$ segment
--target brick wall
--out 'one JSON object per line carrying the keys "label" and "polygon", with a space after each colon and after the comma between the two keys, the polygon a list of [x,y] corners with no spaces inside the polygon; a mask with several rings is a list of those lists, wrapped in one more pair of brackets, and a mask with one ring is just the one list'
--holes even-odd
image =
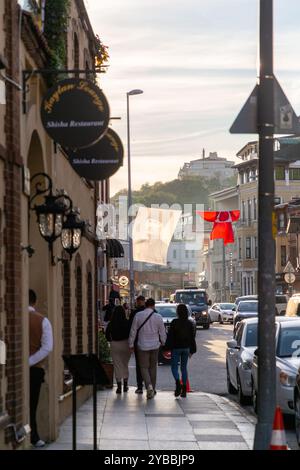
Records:
{"label": "brick wall", "polygon": [[76,353],[79,354],[83,352],[83,311],[82,300],[83,302],[82,293],[82,264],[80,255],[77,255],[75,261],[75,269],[76,289],[75,293],[76,297],[76,316],[77,320],[76,335],[77,340],[76,349]]}
{"label": "brick wall", "polygon": [[[7,346],[7,358],[6,373],[7,381],[6,408],[13,422],[20,426],[22,422],[23,401],[22,352],[22,326],[21,275],[21,252],[20,248],[21,240],[21,215],[20,211],[21,205],[21,180],[22,174],[21,169],[22,161],[20,153],[20,93],[15,86],[6,83],[6,105],[5,126],[6,146],[7,152],[4,170],[5,192],[4,206],[5,220],[4,238],[5,252],[5,265],[4,272],[6,289],[5,290],[5,309],[7,317],[5,332],[5,339]],[[19,8],[16,0],[5,0],[5,29],[6,33],[5,56],[8,63],[6,74],[19,83],[19,47],[17,30],[19,30]]]}

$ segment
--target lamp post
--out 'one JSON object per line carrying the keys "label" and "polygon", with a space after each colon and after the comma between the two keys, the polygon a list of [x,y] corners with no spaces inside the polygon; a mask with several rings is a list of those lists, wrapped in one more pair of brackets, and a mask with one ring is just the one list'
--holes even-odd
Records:
{"label": "lamp post", "polygon": [[130,285],[129,283],[130,289],[130,305],[132,309],[134,306],[134,280],[133,257],[133,245],[131,224],[132,218],[128,215],[132,205],[132,200],[131,177],[131,164],[130,141],[130,124],[129,101],[129,97],[135,95],[143,94],[143,90],[135,89],[127,92],[127,134],[128,156],[128,211],[127,215],[128,219],[128,225],[129,247],[129,271]]}

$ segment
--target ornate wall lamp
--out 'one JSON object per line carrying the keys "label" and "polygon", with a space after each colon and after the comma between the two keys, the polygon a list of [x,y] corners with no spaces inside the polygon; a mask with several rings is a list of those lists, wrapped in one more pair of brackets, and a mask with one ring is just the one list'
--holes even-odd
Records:
{"label": "ornate wall lamp", "polygon": [[[39,230],[41,235],[48,243],[51,256],[51,261],[52,265],[56,265],[53,253],[53,244],[57,238],[61,237],[61,241],[64,249],[69,253],[71,259],[73,254],[78,250],[81,244],[82,234],[85,226],[85,222],[78,219],[78,212],[73,210],[73,203],[70,197],[62,192],[56,195],[53,194],[53,186],[51,178],[46,173],[37,173],[31,179],[31,184],[35,180],[39,179],[35,185],[35,192],[29,202],[29,208],[36,213]],[[35,199],[45,194],[44,203],[39,205],[34,204]]]}

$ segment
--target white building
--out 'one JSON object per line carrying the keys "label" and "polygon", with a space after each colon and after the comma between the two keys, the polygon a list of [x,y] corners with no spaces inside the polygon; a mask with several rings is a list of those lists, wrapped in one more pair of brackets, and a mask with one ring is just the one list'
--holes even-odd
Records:
{"label": "white building", "polygon": [[218,157],[217,152],[210,152],[209,156],[205,158],[205,154],[203,151],[203,156],[201,159],[193,160],[185,164],[180,170],[178,176],[179,179],[182,179],[190,177],[202,177],[210,179],[214,177],[219,178],[221,181],[227,178],[229,178],[235,175],[235,170],[233,169],[234,163],[233,161],[230,161],[225,158]]}

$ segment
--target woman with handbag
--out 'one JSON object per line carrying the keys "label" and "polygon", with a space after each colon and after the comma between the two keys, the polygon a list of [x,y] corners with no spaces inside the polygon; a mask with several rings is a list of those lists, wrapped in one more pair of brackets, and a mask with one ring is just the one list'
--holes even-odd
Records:
{"label": "woman with handbag", "polygon": [[[176,386],[174,394],[176,398],[179,396],[186,397],[187,381],[187,365],[189,357],[196,352],[196,345],[194,328],[192,323],[188,318],[188,310],[185,304],[179,304],[177,307],[177,317],[179,318],[173,320],[169,329],[167,339],[165,346],[165,350],[171,350],[171,368],[173,376],[175,380]],[[178,369],[178,362],[180,364],[182,379],[182,386],[181,386]]]}
{"label": "woman with handbag", "polygon": [[128,384],[129,370],[128,366],[131,354],[128,344],[128,341],[130,329],[130,323],[126,316],[125,309],[121,306],[117,306],[113,313],[112,318],[107,327],[106,332],[106,338],[111,344],[111,352],[117,384],[116,394],[122,394],[122,379],[123,381],[123,391],[128,392]]}

